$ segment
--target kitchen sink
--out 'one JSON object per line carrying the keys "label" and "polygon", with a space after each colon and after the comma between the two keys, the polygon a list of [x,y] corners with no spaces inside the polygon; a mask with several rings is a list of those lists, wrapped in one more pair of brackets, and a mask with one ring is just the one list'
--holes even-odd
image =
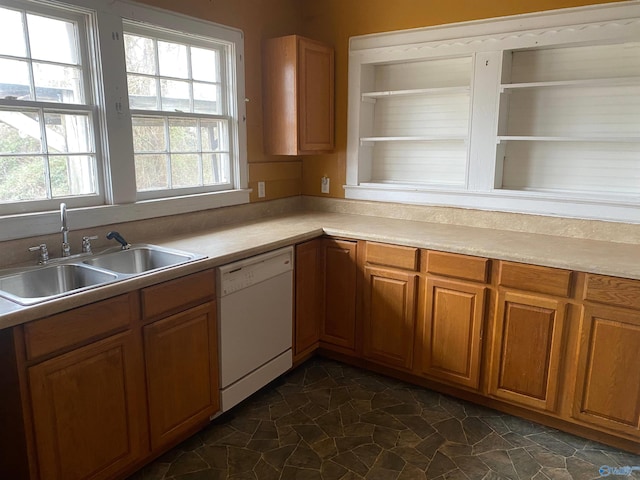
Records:
{"label": "kitchen sink", "polygon": [[83,261],[84,264],[90,265],[123,274],[139,274],[162,268],[170,267],[196,259],[198,256],[190,253],[164,249],[160,247],[147,245],[138,245],[125,250],[120,250],[110,253],[105,253]]}
{"label": "kitchen sink", "polygon": [[181,251],[145,244],[137,244],[124,249],[112,248],[98,254],[84,253],[68,257],[51,259],[51,264],[38,267],[27,267],[0,276],[0,296],[19,304],[28,306],[128,278],[179,265],[207,257]]}
{"label": "kitchen sink", "polygon": [[21,305],[30,305],[110,282],[118,278],[117,274],[96,269],[87,265],[71,264],[59,264],[24,271],[16,274],[0,277],[0,295]]}

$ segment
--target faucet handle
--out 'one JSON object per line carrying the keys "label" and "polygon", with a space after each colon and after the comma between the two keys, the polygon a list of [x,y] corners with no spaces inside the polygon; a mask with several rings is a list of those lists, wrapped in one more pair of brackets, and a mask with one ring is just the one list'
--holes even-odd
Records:
{"label": "faucet handle", "polygon": [[99,237],[95,235],[93,236],[83,236],[82,239],[82,253],[87,253],[91,254],[92,252],[91,244],[91,240],[95,240]]}
{"label": "faucet handle", "polygon": [[39,251],[39,256],[38,263],[43,265],[46,264],[49,260],[49,255],[47,247],[47,245],[43,243],[37,246],[30,247],[27,249],[31,252]]}

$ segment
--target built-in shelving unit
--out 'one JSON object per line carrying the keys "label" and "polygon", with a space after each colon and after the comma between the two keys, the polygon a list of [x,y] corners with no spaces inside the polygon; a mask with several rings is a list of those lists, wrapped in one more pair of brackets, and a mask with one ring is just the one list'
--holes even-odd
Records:
{"label": "built-in shelving unit", "polygon": [[640,222],[640,0],[622,2],[356,37],[350,40],[346,198],[379,201],[402,202]]}

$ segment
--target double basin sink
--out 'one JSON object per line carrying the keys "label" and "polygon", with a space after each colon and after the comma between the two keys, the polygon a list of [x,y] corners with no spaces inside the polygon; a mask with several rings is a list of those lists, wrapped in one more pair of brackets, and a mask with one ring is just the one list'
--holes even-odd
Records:
{"label": "double basin sink", "polygon": [[135,276],[183,264],[206,257],[186,252],[145,244],[138,244],[126,249],[110,249],[96,255],[84,255],[58,260],[56,264],[30,268],[8,275],[0,276],[0,296],[22,305],[31,305],[53,299]]}

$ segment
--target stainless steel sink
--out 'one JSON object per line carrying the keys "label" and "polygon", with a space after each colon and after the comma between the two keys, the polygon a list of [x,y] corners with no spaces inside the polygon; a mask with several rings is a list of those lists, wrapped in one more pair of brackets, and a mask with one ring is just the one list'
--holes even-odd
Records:
{"label": "stainless steel sink", "polygon": [[170,250],[155,246],[147,245],[138,245],[126,250],[120,250],[110,253],[101,254],[83,261],[83,263],[89,265],[113,271],[122,274],[138,274],[148,272],[154,270],[178,265],[199,258],[199,256],[185,252]]}
{"label": "stainless steel sink", "polygon": [[117,274],[96,269],[86,265],[74,264],[60,264],[24,271],[16,274],[0,277],[0,295],[22,305],[30,305],[107,283],[118,278]]}

